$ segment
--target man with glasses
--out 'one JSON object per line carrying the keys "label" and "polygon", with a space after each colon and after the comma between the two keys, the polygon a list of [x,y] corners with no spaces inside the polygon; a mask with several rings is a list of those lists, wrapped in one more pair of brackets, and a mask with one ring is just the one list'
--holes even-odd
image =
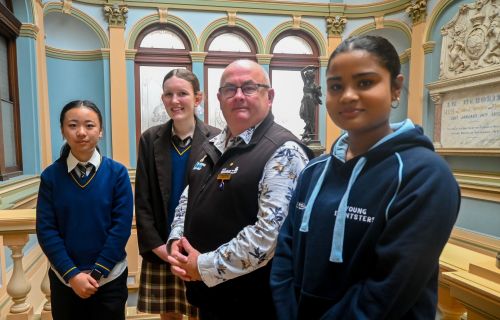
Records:
{"label": "man with glasses", "polygon": [[222,75],[217,96],[228,127],[203,146],[204,151],[191,171],[190,184],[182,195],[177,209],[169,239],[170,249],[169,261],[172,265],[172,272],[186,281],[188,301],[200,308],[200,319],[275,319],[275,313],[269,285],[269,272],[279,230],[288,212],[288,205],[299,174],[311,156],[310,151],[289,131],[275,123],[271,110],[275,91],[271,88],[268,74],[259,64],[248,60],[237,60],[227,66]]}

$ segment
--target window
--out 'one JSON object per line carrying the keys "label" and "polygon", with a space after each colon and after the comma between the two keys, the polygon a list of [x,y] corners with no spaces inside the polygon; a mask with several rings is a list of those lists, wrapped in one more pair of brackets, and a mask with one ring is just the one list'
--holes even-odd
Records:
{"label": "window", "polygon": [[16,45],[15,41],[19,33],[21,24],[12,13],[10,1],[2,1],[0,4],[0,151],[0,180],[4,180],[22,173],[21,140],[20,130],[19,107],[17,74]]}
{"label": "window", "polygon": [[136,106],[136,141],[138,141],[142,132],[153,126],[164,123],[169,119],[161,100],[161,96],[163,92],[162,83],[164,76],[171,70],[175,68],[191,68],[191,59],[189,54],[190,48],[189,42],[182,32],[174,26],[162,24],[156,24],[143,30],[137,39],[136,43],[137,53],[135,59]]}
{"label": "window", "polygon": [[[276,92],[273,104],[273,113],[275,117],[275,121],[288,129],[300,139],[304,133],[305,121],[301,119],[299,114],[303,91],[304,84],[301,75],[300,70],[308,65],[312,65],[319,68],[319,51],[315,43],[306,32],[294,31],[286,31],[278,36],[273,43],[271,51],[273,55],[270,65],[270,75],[273,87]],[[318,110],[316,110],[316,121],[315,130],[317,135],[317,126]],[[319,71],[317,71],[315,83],[319,83]]]}
{"label": "window", "polygon": [[226,123],[220,108],[219,102],[216,95],[218,91],[221,76],[224,69],[231,62],[238,59],[247,59],[256,61],[256,46],[254,42],[247,32],[237,27],[224,27],[214,32],[207,40],[205,51],[208,52],[205,62],[205,86],[204,90],[206,98],[205,105],[205,122],[213,126],[223,129]]}

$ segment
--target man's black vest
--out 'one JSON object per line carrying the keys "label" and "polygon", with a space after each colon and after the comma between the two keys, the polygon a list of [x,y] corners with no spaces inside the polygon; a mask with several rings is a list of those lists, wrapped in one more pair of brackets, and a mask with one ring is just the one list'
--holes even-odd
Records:
{"label": "man's black vest", "polygon": [[[184,226],[184,234],[194,248],[203,253],[212,251],[233,238],[246,226],[254,224],[257,220],[259,191],[258,186],[266,164],[275,151],[287,141],[294,141],[300,145],[303,145],[290,131],[275,123],[271,112],[256,129],[249,144],[242,143],[235,147],[229,149],[221,156],[214,146],[207,141],[203,147],[205,154],[199,155],[200,159],[191,171],[187,209]],[[272,302],[269,286],[269,280],[270,263],[246,275],[222,283],[212,288],[208,288],[201,282],[187,282],[189,301],[200,307],[215,310],[223,307],[222,302],[228,309],[228,302],[236,308],[254,305],[259,309],[259,303],[267,304]],[[312,154],[308,148],[303,146],[304,150],[311,159]]]}

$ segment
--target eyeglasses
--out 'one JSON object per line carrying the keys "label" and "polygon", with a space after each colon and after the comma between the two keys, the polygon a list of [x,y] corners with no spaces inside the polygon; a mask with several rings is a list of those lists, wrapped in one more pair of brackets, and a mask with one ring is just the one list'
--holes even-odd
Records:
{"label": "eyeglasses", "polygon": [[245,96],[250,96],[255,95],[259,87],[268,88],[270,88],[270,86],[265,84],[261,84],[247,83],[249,84],[244,84],[241,86],[227,85],[219,88],[219,92],[222,96],[224,98],[231,98],[235,96],[239,87],[241,90]]}

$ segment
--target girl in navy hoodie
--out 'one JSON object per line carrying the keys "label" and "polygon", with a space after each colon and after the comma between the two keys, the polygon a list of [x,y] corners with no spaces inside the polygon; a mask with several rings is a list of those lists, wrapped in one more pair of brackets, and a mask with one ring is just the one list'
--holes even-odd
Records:
{"label": "girl in navy hoodie", "polygon": [[130,235],[133,211],[133,196],[127,169],[121,164],[101,155],[97,147],[98,142],[102,136],[102,116],[95,104],[87,100],[75,100],[65,105],[60,114],[61,132],[67,143],[63,146],[60,158],[42,172],[37,205],[36,230],[39,243],[50,263],[49,277],[50,281],[52,314],[53,320],[82,319],[105,319],[116,320],[125,319],[125,306],[128,295],[127,282],[128,275],[125,246]]}
{"label": "girl in navy hoodie", "polygon": [[326,103],[329,115],[336,125],[346,132],[334,143],[330,154],[312,160],[301,174],[289,208],[289,214],[281,230],[272,267],[271,286],[279,319],[434,319],[436,311],[439,256],[447,241],[459,211],[460,197],[459,188],[445,161],[435,154],[432,143],[423,133],[421,128],[408,119],[400,123],[389,124],[391,107],[397,107],[403,83],[398,54],[392,45],[383,37],[363,36],[345,40],[331,55],[327,69],[327,92]]}

